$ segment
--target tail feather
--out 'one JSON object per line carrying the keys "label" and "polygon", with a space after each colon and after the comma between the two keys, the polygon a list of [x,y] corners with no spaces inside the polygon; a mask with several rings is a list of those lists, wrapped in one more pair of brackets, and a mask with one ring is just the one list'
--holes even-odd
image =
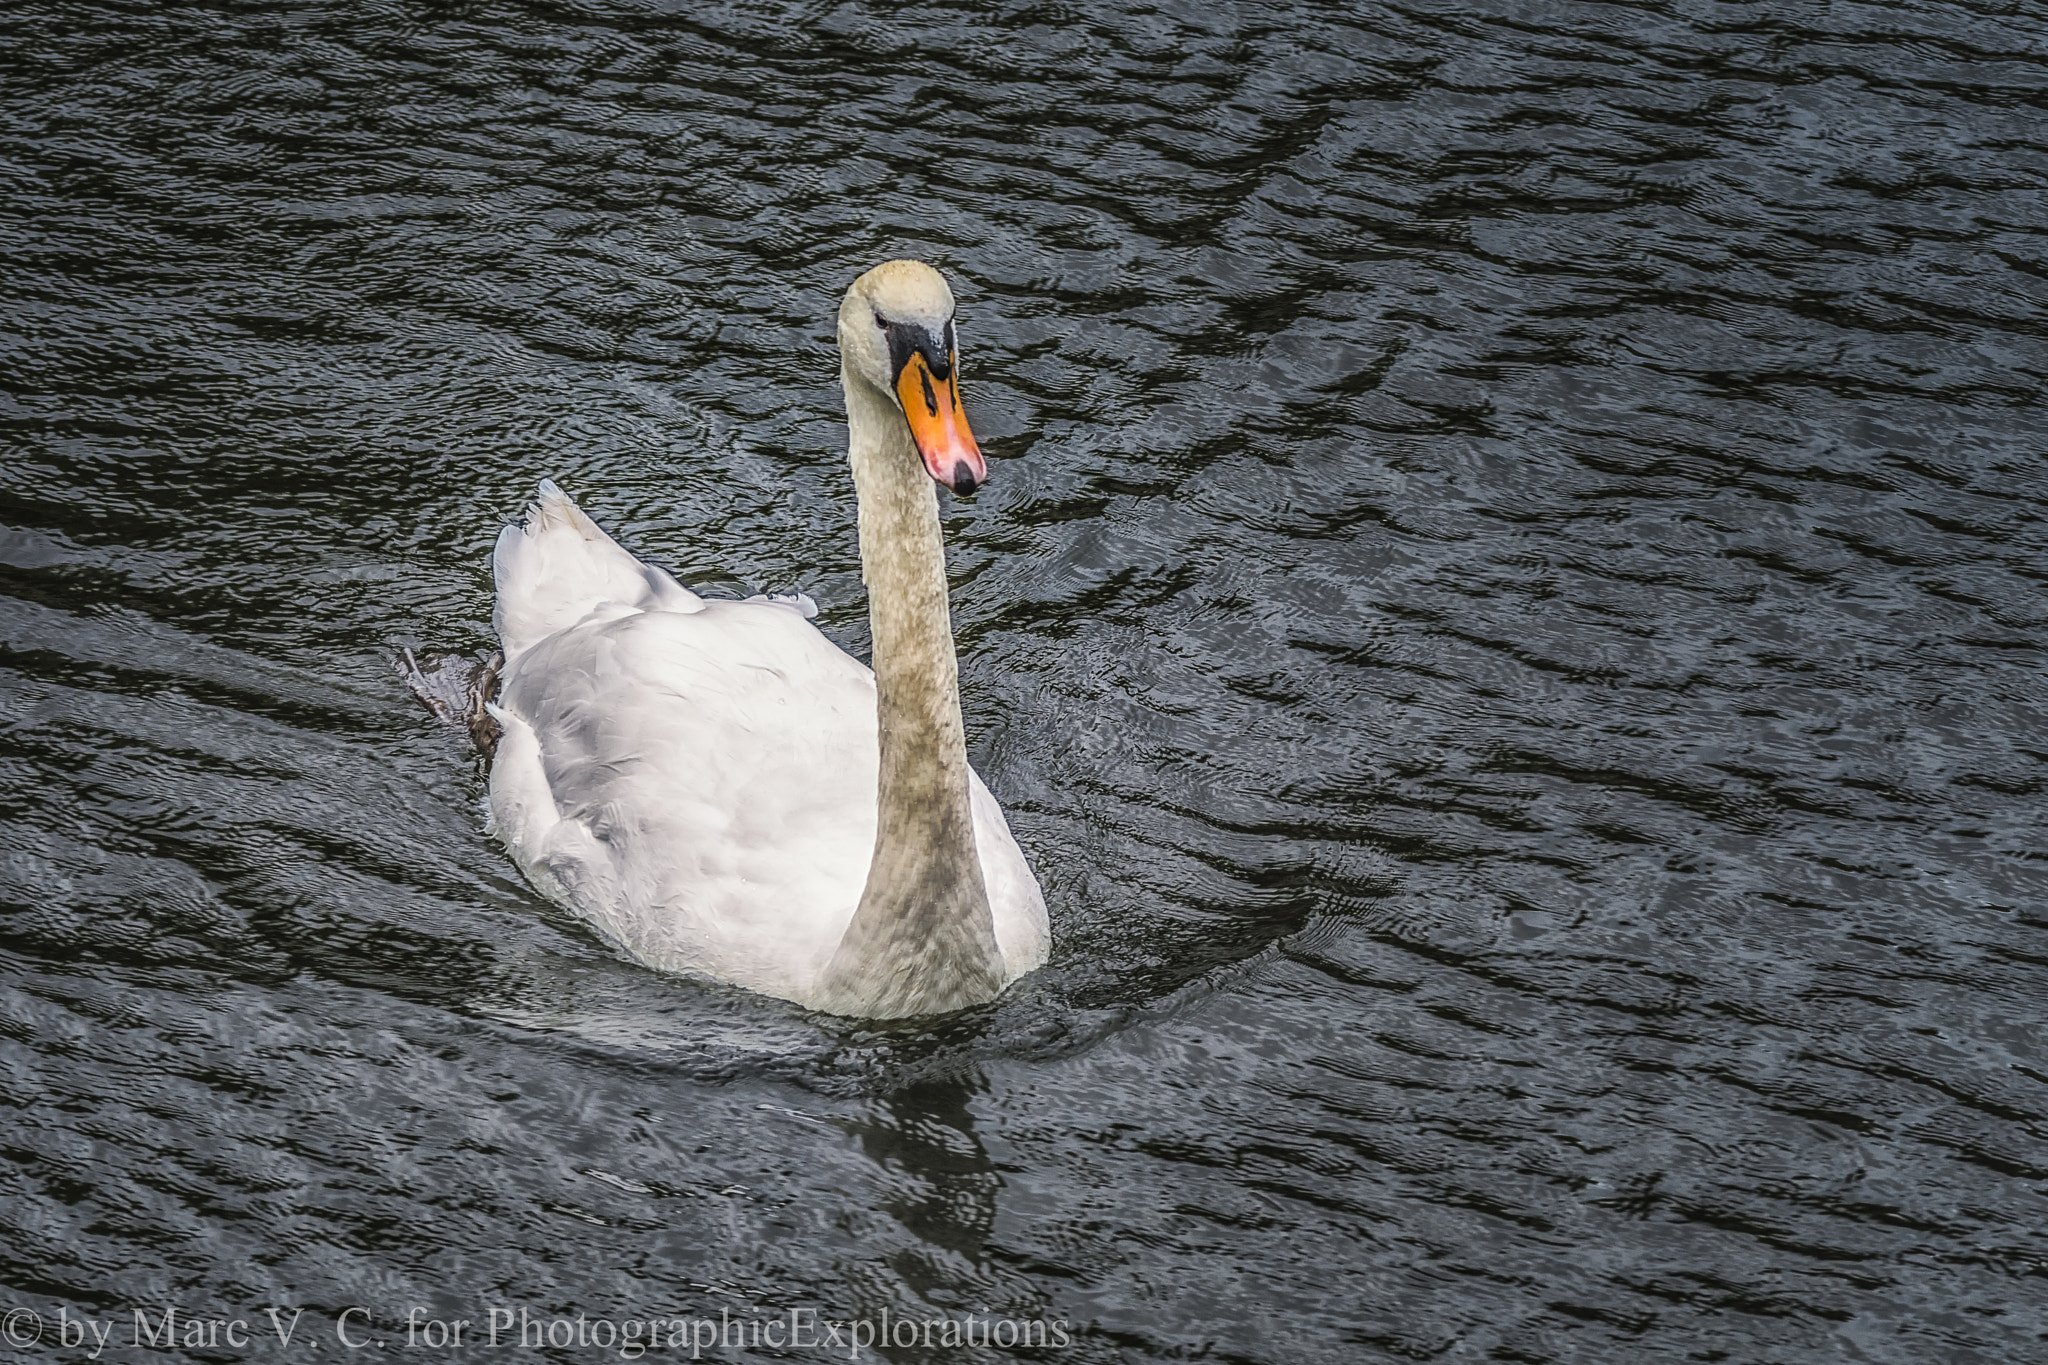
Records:
{"label": "tail feather", "polygon": [[551,480],[542,480],[523,524],[506,527],[500,534],[494,554],[494,573],[497,589],[493,620],[508,661],[545,637],[573,625],[606,603],[644,610],[696,611],[703,603],[663,570],[644,564],[616,543]]}

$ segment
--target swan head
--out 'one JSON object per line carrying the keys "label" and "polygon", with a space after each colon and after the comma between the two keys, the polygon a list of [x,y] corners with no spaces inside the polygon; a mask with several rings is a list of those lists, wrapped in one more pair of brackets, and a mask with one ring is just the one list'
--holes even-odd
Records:
{"label": "swan head", "polygon": [[840,308],[839,337],[846,381],[865,381],[905,418],[912,439],[931,477],[960,495],[970,493],[987,479],[986,465],[966,421],[958,389],[958,351],[953,296],[944,276],[918,260],[893,260],[873,268],[853,282]]}

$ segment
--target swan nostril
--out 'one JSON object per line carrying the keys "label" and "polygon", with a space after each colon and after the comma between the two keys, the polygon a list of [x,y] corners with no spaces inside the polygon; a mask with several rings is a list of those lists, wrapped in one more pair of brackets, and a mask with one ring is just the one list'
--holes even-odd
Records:
{"label": "swan nostril", "polygon": [[964,460],[955,463],[951,487],[956,494],[965,495],[973,493],[978,485],[970,466]]}

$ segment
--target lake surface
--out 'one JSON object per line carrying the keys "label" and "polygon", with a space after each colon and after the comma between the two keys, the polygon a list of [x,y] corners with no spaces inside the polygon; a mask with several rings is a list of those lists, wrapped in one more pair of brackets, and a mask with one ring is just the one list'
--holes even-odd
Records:
{"label": "lake surface", "polygon": [[[0,1283],[10,1352],[114,1360],[615,1360],[626,1321],[940,1323],[861,1360],[2010,1362],[2048,1359],[2048,658],[2048,20],[1999,4],[1253,4],[115,3],[22,0],[0,46],[0,565]],[[417,709],[388,667],[393,650],[488,647],[492,538],[550,474],[628,545],[711,596],[802,589],[848,650],[868,644],[830,316],[852,276],[895,254],[938,262],[959,293],[967,399],[994,481],[946,510],[971,750],[1049,892],[1055,960],[995,1006],[931,1026],[870,1030],[636,967],[531,893],[484,829],[476,760]],[[849,1359],[782,1334],[699,1351],[719,1360]],[[551,1339],[476,1338],[522,1312]]]}

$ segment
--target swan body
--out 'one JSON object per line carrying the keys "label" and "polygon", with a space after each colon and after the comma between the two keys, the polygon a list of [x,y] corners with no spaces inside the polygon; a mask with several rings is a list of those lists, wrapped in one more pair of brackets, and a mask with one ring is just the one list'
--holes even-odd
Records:
{"label": "swan body", "polygon": [[[995,800],[965,762],[933,478],[970,492],[986,471],[969,435],[936,428],[940,394],[953,406],[950,291],[931,268],[898,261],[861,277],[841,310],[842,369],[875,644],[876,672],[837,648],[811,624],[807,599],[706,600],[624,550],[551,481],[495,547],[496,624],[505,657],[492,715],[503,729],[489,776],[494,826],[530,882],[640,960],[659,969],[709,976],[834,1013],[884,1018],[931,1013],[980,1002],[1044,961],[1050,941],[1043,895]],[[943,337],[945,372],[931,362]]]}

